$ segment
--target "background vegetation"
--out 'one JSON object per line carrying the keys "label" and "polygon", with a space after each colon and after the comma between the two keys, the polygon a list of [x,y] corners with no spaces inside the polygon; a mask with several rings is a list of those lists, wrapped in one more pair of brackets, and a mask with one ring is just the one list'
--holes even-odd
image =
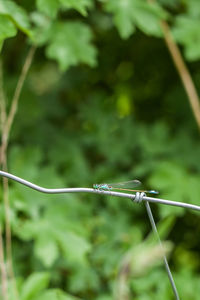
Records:
{"label": "background vegetation", "polygon": [[[136,178],[141,180],[146,188],[159,189],[161,198],[200,204],[200,150],[198,126],[199,109],[193,85],[187,88],[190,78],[184,75],[188,68],[198,91],[200,87],[200,30],[200,5],[198,0],[153,1],[133,0],[113,0],[105,1],[83,0],[54,0],[4,1],[0,0],[1,71],[0,75],[1,141],[1,168],[44,187],[91,187],[93,183],[128,180]],[[4,178],[1,193],[1,230],[0,247],[2,299],[39,300],[65,300],[86,299],[109,300],[114,298],[147,300],[152,299],[173,299],[168,280],[162,263],[156,263],[160,256],[149,244],[150,225],[143,205],[136,205],[124,199],[82,194],[58,195],[43,195],[12,182],[8,182]],[[200,228],[199,215],[179,208],[151,205],[157,217],[161,222],[162,236],[175,244],[170,254],[170,262],[181,299],[199,299],[200,289],[200,254],[199,242]],[[180,46],[183,65],[174,65],[169,50],[170,46]],[[119,271],[128,253],[132,254],[128,278],[120,278]],[[176,64],[180,52],[172,52]],[[170,31],[171,43],[166,39]],[[171,244],[165,245],[171,250]]]}

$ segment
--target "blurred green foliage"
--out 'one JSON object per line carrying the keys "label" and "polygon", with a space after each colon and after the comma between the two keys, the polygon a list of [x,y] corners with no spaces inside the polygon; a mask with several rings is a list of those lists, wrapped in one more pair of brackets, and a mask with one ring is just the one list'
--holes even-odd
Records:
{"label": "blurred green foliage", "polygon": [[[113,1],[70,0],[4,1],[0,0],[0,37],[4,69],[5,90],[9,105],[28,48],[32,43],[38,47],[35,57],[20,99],[18,111],[12,130],[8,156],[9,171],[39,185],[51,188],[84,186],[91,187],[93,183],[128,180],[138,178],[142,180],[147,188],[158,189],[162,198],[199,204],[200,190],[200,167],[198,163],[200,155],[199,137],[194,119],[182,86],[165,46],[159,24],[160,18],[168,20],[175,38],[182,46],[189,65],[198,91],[200,87],[199,80],[200,36],[199,25],[200,5],[198,0],[185,1],[181,0],[171,1],[161,0],[153,4],[140,0]],[[49,195],[40,194],[14,182],[10,182],[11,222],[13,237],[13,257],[20,300],[70,300],[83,299],[112,300],[116,287],[118,270],[123,259],[131,248],[136,255],[140,243],[146,260],[151,258],[145,248],[144,241],[150,229],[144,206],[134,205],[124,199],[83,194]],[[170,261],[181,299],[199,299],[200,287],[199,241],[200,227],[198,214],[173,207],[151,205],[158,219],[164,219],[160,224],[162,235],[174,243]],[[131,265],[133,275],[127,283],[131,290],[131,299],[147,300],[152,299],[174,299],[163,264],[149,267],[143,275],[134,275],[141,265],[134,265],[136,258]],[[15,299],[13,289],[10,281],[10,299]],[[4,210],[1,202],[0,214],[3,223]]]}

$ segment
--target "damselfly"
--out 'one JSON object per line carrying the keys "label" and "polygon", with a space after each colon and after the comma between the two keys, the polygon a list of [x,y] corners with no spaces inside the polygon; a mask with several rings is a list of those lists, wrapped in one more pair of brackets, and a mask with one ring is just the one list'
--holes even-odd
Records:
{"label": "damselfly", "polygon": [[125,191],[138,192],[142,192],[154,194],[158,194],[158,191],[154,190],[143,190],[133,189],[141,185],[141,182],[138,180],[133,180],[124,182],[109,184],[105,183],[101,184],[93,184],[93,188],[95,189],[102,190],[120,190]]}

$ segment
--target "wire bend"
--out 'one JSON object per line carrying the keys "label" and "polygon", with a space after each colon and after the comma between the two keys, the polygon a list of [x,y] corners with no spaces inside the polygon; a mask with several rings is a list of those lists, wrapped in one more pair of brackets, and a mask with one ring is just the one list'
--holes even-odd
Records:
{"label": "wire bend", "polygon": [[[133,194],[125,193],[113,191],[98,190],[93,188],[60,188],[56,189],[46,188],[39,186],[21,178],[12,174],[2,171],[0,171],[0,176],[3,176],[13,180],[30,188],[43,193],[53,194],[66,193],[89,193],[100,194],[109,195],[111,196],[127,198],[131,199],[136,202],[139,202],[137,197],[140,197]],[[144,195],[142,197],[143,202],[144,201],[148,201],[152,203],[157,203],[167,205],[175,206],[179,207],[192,209],[195,210],[200,211],[200,206],[192,204],[187,203],[168,200],[159,198],[155,198]]]}

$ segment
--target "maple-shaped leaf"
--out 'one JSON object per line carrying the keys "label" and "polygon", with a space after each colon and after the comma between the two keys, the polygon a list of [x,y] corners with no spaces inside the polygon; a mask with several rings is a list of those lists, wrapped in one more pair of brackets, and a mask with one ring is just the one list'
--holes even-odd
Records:
{"label": "maple-shaped leaf", "polygon": [[95,47],[92,45],[91,41],[92,37],[92,33],[88,26],[80,22],[69,22],[65,23],[59,22],[53,26],[52,31],[51,38],[46,50],[46,54],[49,58],[54,59],[58,62],[60,69],[63,71],[67,70],[70,66],[74,66],[80,63],[85,63],[93,67],[96,65],[96,56],[97,52]]}

